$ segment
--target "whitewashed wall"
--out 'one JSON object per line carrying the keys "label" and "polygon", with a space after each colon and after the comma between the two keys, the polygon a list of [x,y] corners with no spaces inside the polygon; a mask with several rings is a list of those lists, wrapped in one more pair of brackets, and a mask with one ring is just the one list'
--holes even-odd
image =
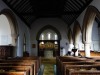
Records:
{"label": "whitewashed wall", "polygon": [[0,45],[7,45],[12,44],[11,31],[9,23],[7,17],[4,15],[0,15]]}
{"label": "whitewashed wall", "polygon": [[[29,32],[30,29],[21,21],[19,17],[15,14],[15,17],[17,21],[19,30],[19,35],[17,43],[18,44],[17,47],[16,55],[14,56],[23,56],[23,52],[22,54],[23,50],[23,34],[25,33],[26,34],[27,46],[26,48],[30,54],[31,52],[31,50],[30,45],[31,47],[30,42],[30,30]],[[2,11],[4,9],[9,9],[9,8],[6,4],[1,1],[3,0],[0,0],[0,11]]]}
{"label": "whitewashed wall", "polygon": [[65,22],[58,18],[42,18],[38,19],[32,24],[31,29],[31,42],[32,44],[36,44],[36,48],[32,48],[32,56],[34,56],[35,55],[36,57],[38,52],[37,47],[37,42],[36,37],[39,30],[45,26],[48,25],[54,26],[60,33],[61,34],[61,38],[62,38],[60,42],[60,46],[63,46],[67,51],[67,47],[66,42],[68,43],[67,36],[67,24]]}

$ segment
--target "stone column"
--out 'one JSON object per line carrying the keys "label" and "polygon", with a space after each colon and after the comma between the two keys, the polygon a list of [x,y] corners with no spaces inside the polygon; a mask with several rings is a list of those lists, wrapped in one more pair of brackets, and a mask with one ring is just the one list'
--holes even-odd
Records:
{"label": "stone column", "polygon": [[18,40],[18,35],[16,34],[11,34],[12,39],[12,43],[15,47],[16,46],[17,38]]}
{"label": "stone column", "polygon": [[75,56],[78,56],[78,43],[75,43],[74,46],[75,49],[77,49],[76,53],[75,51]]}
{"label": "stone column", "polygon": [[85,53],[85,57],[90,57],[90,43],[85,43],[84,45]]}

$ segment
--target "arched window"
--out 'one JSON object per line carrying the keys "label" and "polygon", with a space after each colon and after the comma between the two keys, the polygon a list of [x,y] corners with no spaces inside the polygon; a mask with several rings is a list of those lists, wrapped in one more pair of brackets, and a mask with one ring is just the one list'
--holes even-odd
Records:
{"label": "arched window", "polygon": [[58,40],[58,38],[57,34],[54,34],[55,41],[56,40]]}
{"label": "arched window", "polygon": [[44,34],[41,35],[42,40],[44,40]]}
{"label": "arched window", "polygon": [[47,39],[50,40],[51,40],[51,33],[49,31],[47,34]]}
{"label": "arched window", "polygon": [[50,29],[46,29],[48,30],[44,30],[41,34],[39,40],[58,40],[58,36],[57,33],[56,33],[52,30]]}

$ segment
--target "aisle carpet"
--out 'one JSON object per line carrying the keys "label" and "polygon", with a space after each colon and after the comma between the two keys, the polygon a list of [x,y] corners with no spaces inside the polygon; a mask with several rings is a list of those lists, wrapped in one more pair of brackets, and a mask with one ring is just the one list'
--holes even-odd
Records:
{"label": "aisle carpet", "polygon": [[43,58],[42,57],[41,62],[44,66],[44,71],[43,75],[55,75],[54,70],[54,66],[56,63],[56,59],[54,58]]}

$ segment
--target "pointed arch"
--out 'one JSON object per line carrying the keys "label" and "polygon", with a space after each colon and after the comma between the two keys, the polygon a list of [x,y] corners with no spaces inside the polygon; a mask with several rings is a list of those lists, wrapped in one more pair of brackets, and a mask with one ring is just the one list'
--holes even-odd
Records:
{"label": "pointed arch", "polygon": [[15,16],[11,10],[9,9],[3,9],[0,13],[1,14],[5,14],[3,15],[7,16],[11,30],[12,41],[12,45],[15,46],[16,44],[16,43],[18,36],[18,32],[19,34],[18,30],[18,26]]}
{"label": "pointed arch", "polygon": [[45,26],[39,30],[39,32],[37,34],[36,40],[39,40],[40,35],[44,30],[49,29],[50,29],[56,32],[58,36],[58,40],[61,40],[61,35],[59,31],[54,27],[50,25],[47,25]]}
{"label": "pointed arch", "polygon": [[68,36],[68,40],[70,44],[73,44],[73,38],[71,29],[69,28],[67,36]]}
{"label": "pointed arch", "polygon": [[86,43],[90,43],[91,41],[91,37],[92,29],[95,18],[96,18],[100,19],[100,14],[97,8],[93,6],[88,6],[88,7],[85,14],[83,21],[83,23],[82,30],[83,28],[82,32],[83,42]]}
{"label": "pointed arch", "polygon": [[75,21],[73,29],[73,41],[74,45],[79,42],[79,41],[81,37],[80,38],[81,33],[81,29],[80,25],[78,21]]}

